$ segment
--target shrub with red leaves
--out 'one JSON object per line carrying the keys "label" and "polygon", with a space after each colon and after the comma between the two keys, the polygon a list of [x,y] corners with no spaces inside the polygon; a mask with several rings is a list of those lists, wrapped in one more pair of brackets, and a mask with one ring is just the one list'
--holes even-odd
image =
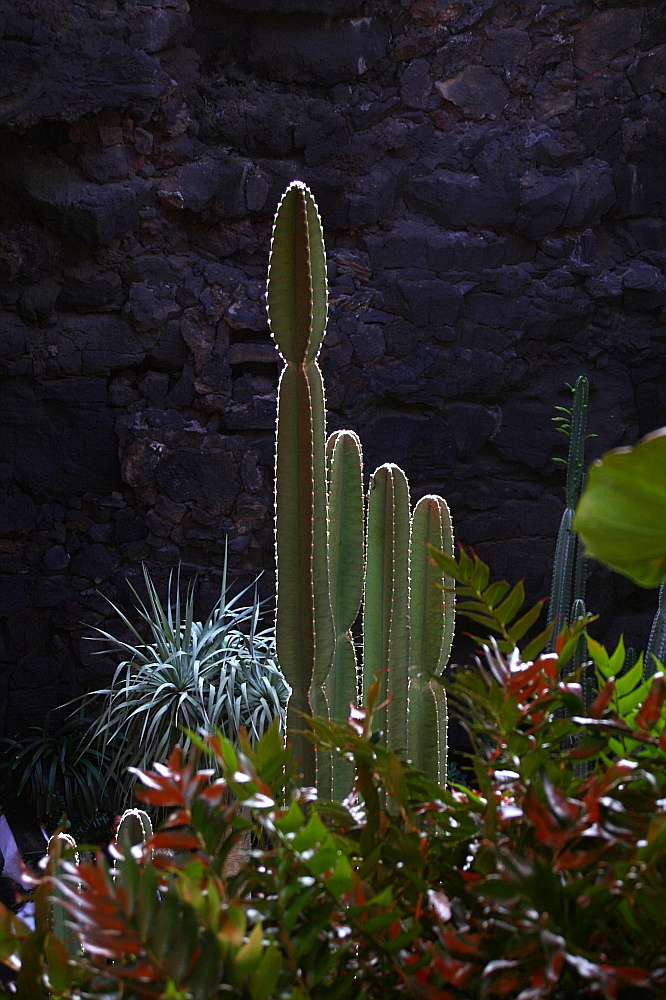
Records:
{"label": "shrub with red leaves", "polygon": [[[199,752],[212,758],[209,769],[175,751],[168,763],[138,774],[142,802],[170,812],[160,831],[142,848],[120,847],[112,866],[102,857],[48,876],[37,891],[36,930],[31,933],[8,912],[0,913],[0,960],[19,969],[18,1000],[85,996],[195,1000],[230,997],[252,1000],[380,1000],[397,995],[436,1000],[607,998],[621,1000],[666,996],[666,738],[663,733],[666,687],[657,674],[640,710],[635,705],[630,720],[613,715],[615,681],[608,681],[586,716],[577,679],[558,680],[560,666],[555,653],[527,663],[489,650],[485,664],[460,672],[446,683],[449,699],[467,720],[475,743],[476,788],[434,786],[400,757],[371,740],[377,690],[372,688],[366,709],[354,711],[347,727],[314,721],[312,739],[353,759],[356,771],[355,792],[342,804],[319,801],[312,789],[299,788],[289,775],[288,756],[274,727],[254,749],[245,741],[238,752],[221,736],[199,741]],[[46,903],[54,879],[81,947],[69,954],[50,927]],[[256,844],[238,874],[225,875],[225,859],[248,829]],[[629,747],[623,759],[611,748]]]}

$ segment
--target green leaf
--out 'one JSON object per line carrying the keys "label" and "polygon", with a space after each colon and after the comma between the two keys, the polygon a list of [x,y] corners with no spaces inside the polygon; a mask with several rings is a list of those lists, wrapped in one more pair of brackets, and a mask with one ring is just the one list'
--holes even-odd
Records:
{"label": "green leaf", "polygon": [[292,843],[292,849],[298,852],[303,852],[311,849],[325,840],[328,835],[328,831],[316,813],[313,811],[306,826],[297,834]]}
{"label": "green leaf", "polygon": [[242,975],[246,975],[250,974],[262,955],[262,925],[258,921],[254,926],[247,941],[237,952],[234,959],[234,968],[236,973]]}
{"label": "green leaf", "polygon": [[250,992],[251,1000],[267,1000],[273,993],[277,984],[282,964],[282,955],[276,944],[272,941],[264,952],[256,972],[252,976],[250,980]]}
{"label": "green leaf", "polygon": [[621,448],[607,453],[589,468],[587,484],[576,510],[574,527],[582,539],[588,554],[644,587],[657,587],[666,574],[666,427],[643,438],[634,448]]}
{"label": "green leaf", "polygon": [[305,822],[305,818],[301,809],[296,799],[293,799],[286,813],[281,817],[273,821],[275,826],[282,834],[293,833],[301,829]]}
{"label": "green leaf", "polygon": [[69,953],[66,945],[53,934],[48,934],[46,939],[45,952],[49,985],[51,989],[57,993],[67,993],[73,981],[73,970],[69,963]]}
{"label": "green leaf", "polygon": [[520,609],[524,601],[525,597],[523,582],[519,581],[500,605],[494,609],[498,621],[503,625],[505,625],[514,618]]}
{"label": "green leaf", "polygon": [[498,581],[487,588],[481,595],[482,599],[488,607],[494,608],[510,590],[510,586],[507,581]]}
{"label": "green leaf", "polygon": [[352,884],[352,869],[349,861],[344,853],[339,853],[335,866],[326,881],[327,889],[338,897],[345,893],[350,891]]}

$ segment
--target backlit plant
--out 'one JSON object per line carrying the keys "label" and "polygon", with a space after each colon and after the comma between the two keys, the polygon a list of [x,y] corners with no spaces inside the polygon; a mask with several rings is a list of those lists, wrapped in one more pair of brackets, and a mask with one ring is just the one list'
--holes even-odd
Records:
{"label": "backlit plant", "polygon": [[144,568],[148,605],[135,593],[138,614],[149,634],[145,639],[124,613],[114,605],[114,609],[134,639],[126,642],[101,629],[99,635],[126,656],[116,670],[111,686],[89,693],[87,700],[102,700],[102,711],[90,735],[105,745],[122,740],[116,756],[115,768],[125,774],[127,766],[148,767],[156,760],[165,759],[178,742],[185,750],[191,746],[189,731],[208,733],[220,731],[234,743],[243,727],[256,741],[277,717],[282,728],[289,689],[275,661],[273,628],[259,630],[261,606],[255,590],[252,605],[240,603],[251,587],[230,598],[228,594],[225,564],[221,594],[205,622],[194,621],[194,593],[191,585],[182,607],[178,578],[175,583],[175,596],[172,600],[172,576],[169,580],[166,608],[162,603],[148,571]]}

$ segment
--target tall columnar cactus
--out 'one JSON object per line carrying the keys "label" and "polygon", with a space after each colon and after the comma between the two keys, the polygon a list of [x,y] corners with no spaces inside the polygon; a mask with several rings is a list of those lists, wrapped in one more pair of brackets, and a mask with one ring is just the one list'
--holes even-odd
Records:
{"label": "tall columnar cactus", "polygon": [[557,537],[548,616],[548,623],[554,622],[553,635],[549,646],[552,651],[558,633],[571,621],[573,603],[585,600],[586,561],[583,552],[583,548],[573,529],[573,515],[584,485],[584,466],[589,385],[587,378],[581,374],[572,390],[573,397],[571,409],[557,408],[564,415],[554,418],[559,425],[558,429],[569,437],[565,494],[565,506]]}
{"label": "tall columnar cactus", "polygon": [[[332,667],[326,682],[325,691],[331,720],[344,723],[348,717],[350,704],[356,702],[358,694],[358,665],[351,629],[357,617],[362,601],[364,573],[364,503],[362,473],[362,453],[360,441],[354,432],[342,429],[329,436],[326,447],[328,481],[329,581],[335,636],[335,646]],[[338,755],[332,759],[332,796],[341,799],[351,787],[352,772],[351,766]],[[318,774],[322,793],[323,765],[323,761]]]}
{"label": "tall columnar cactus", "polygon": [[[276,464],[276,512],[277,588],[276,641],[278,661],[292,689],[288,707],[287,725],[292,730],[303,730],[302,715],[327,714],[323,688],[333,659],[334,634],[329,585],[327,541],[324,392],[321,373],[316,361],[325,331],[327,316],[327,283],[323,234],[316,204],[308,188],[300,182],[291,183],[284,195],[277,210],[271,247],[267,292],[268,315],[271,331],[284,362],[278,393]],[[303,735],[294,735],[294,754],[301,760],[305,782],[315,784],[316,777],[314,748]]]}
{"label": "tall columnar cactus", "polygon": [[[448,508],[442,498],[427,497],[417,505],[410,535],[409,487],[404,473],[395,465],[383,465],[373,473],[368,494],[364,568],[364,506],[360,441],[352,431],[339,431],[324,442],[325,411],[322,378],[316,361],[325,331],[327,308],[326,264],[321,226],[314,199],[302,182],[291,183],[277,210],[272,242],[267,293],[270,327],[285,364],[279,384],[276,451],[277,651],[279,663],[292,688],[287,725],[292,731],[303,727],[302,715],[319,714],[343,723],[357,694],[359,668],[351,632],[363,597],[363,686],[365,691],[378,676],[383,697],[392,696],[378,723],[389,746],[409,750],[433,779],[446,775],[446,702],[438,688],[430,688],[428,671],[441,672],[449,657],[453,631],[453,583],[429,565],[427,542],[451,551],[452,539]],[[318,781],[320,793],[340,797],[348,792],[352,781],[343,761],[314,755],[310,742],[296,734],[294,750],[308,782]],[[417,623],[412,639],[413,665],[410,671],[410,614]],[[437,734],[442,734],[441,751],[437,753]],[[413,585],[410,610],[410,559]]]}
{"label": "tall columnar cactus", "polygon": [[413,511],[410,535],[410,658],[408,704],[408,753],[415,765],[442,784],[446,781],[447,761],[447,732],[448,716],[445,690],[442,686],[431,681],[431,675],[441,675],[449,659],[454,633],[455,582],[426,557],[428,543],[448,555],[454,556],[454,541],[449,507],[441,497],[428,495],[420,499]]}
{"label": "tall columnar cactus", "polygon": [[407,747],[407,712],[409,641],[409,489],[406,477],[398,465],[386,464],[377,469],[371,478],[369,490],[366,541],[366,565],[363,614],[363,688],[366,693],[375,676],[379,676],[381,701],[391,692],[392,698],[389,705],[383,709],[379,724],[389,745],[397,749]]}
{"label": "tall columnar cactus", "polygon": [[655,659],[664,667],[666,667],[666,579],[661,584],[659,591],[659,604],[652,625],[644,661],[644,678],[652,676],[658,669]]}

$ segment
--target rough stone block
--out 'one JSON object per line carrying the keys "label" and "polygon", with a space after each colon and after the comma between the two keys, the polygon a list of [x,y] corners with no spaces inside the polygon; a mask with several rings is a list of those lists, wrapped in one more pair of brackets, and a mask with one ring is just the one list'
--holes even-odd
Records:
{"label": "rough stone block", "polygon": [[229,365],[248,363],[277,363],[279,360],[279,354],[277,349],[273,343],[259,343],[245,342],[231,345],[227,355],[227,361]]}
{"label": "rough stone block", "polygon": [[141,162],[130,147],[120,144],[108,146],[95,143],[85,143],[80,146],[76,159],[77,164],[89,181],[101,184],[127,179],[131,174],[133,164],[135,169]]}
{"label": "rough stone block", "polygon": [[165,8],[158,7],[151,10],[144,10],[139,17],[132,19],[129,39],[129,45],[134,49],[140,49],[152,54],[182,43],[187,36],[189,23],[189,7],[185,0],[179,0],[178,4]]}
{"label": "rough stone block", "polygon": [[567,176],[544,176],[537,170],[527,171],[521,179],[521,203],[516,222],[516,230],[531,239],[539,239],[559,228],[563,223],[570,204],[574,185],[572,179]]}
{"label": "rough stone block", "polygon": [[502,69],[511,68],[523,64],[531,49],[531,40],[528,32],[517,28],[506,28],[500,29],[486,28],[488,38],[483,47],[484,64]]}
{"label": "rough stone block", "polygon": [[0,422],[3,428],[3,460],[11,468],[13,478],[30,489],[33,496],[52,498],[70,497],[90,490],[109,493],[122,487],[117,453],[118,443],[113,428],[113,418],[102,404],[107,389],[103,380],[70,378],[62,382],[51,382],[42,387],[28,379],[17,377],[5,379],[0,386]]}
{"label": "rough stone block", "polygon": [[405,196],[408,203],[414,210],[430,216],[438,222],[452,229],[459,229],[469,225],[487,228],[510,226],[515,222],[519,201],[518,178],[506,177],[503,181],[495,176],[485,180],[473,173],[459,173],[448,170],[437,170],[430,174],[413,178],[407,182]]}
{"label": "rough stone block", "polygon": [[177,503],[193,501],[208,511],[224,514],[229,513],[240,490],[240,480],[231,454],[227,452],[215,452],[201,453],[182,449],[163,455],[155,469],[155,480],[171,500]]}
{"label": "rough stone block", "polygon": [[355,13],[361,9],[364,0],[212,0],[216,5],[248,13],[303,14],[320,14],[330,16]]}
{"label": "rough stone block", "polygon": [[627,224],[627,230],[629,234],[635,241],[640,250],[654,250],[658,251],[666,249],[666,219],[661,218],[645,217],[647,218],[629,220]]}
{"label": "rough stone block", "polygon": [[235,217],[245,215],[247,210],[244,194],[245,166],[239,161],[225,154],[213,155],[207,154],[198,160],[181,166],[172,174],[160,181],[157,194],[165,205],[178,210],[187,209],[194,212],[199,212],[215,199],[217,211],[224,217]]}
{"label": "rough stone block", "polygon": [[448,324],[456,322],[462,316],[465,288],[465,283],[453,284],[437,279],[426,281],[412,281],[399,278],[397,283],[403,302],[403,316],[418,326]]}
{"label": "rough stone block", "polygon": [[104,33],[96,23],[86,19],[81,23],[84,8],[73,7],[73,18],[54,34],[33,21],[34,29],[41,30],[41,37],[33,35],[29,41],[16,37],[0,40],[0,91],[3,97],[0,113],[0,124],[26,129],[43,118],[76,121],[88,113],[98,113],[102,108],[129,106],[134,102],[157,101],[170,87],[170,76],[162,70],[158,61],[142,51],[136,51],[120,40]]}
{"label": "rough stone block", "polygon": [[596,222],[614,207],[616,197],[612,167],[603,160],[591,159],[584,162],[581,166],[573,168],[569,173],[574,185],[570,204],[564,220],[564,226],[572,229],[581,228]]}
{"label": "rough stone block", "polygon": [[0,162],[0,178],[27,198],[48,224],[66,237],[74,237],[92,246],[105,244],[138,224],[138,208],[149,188],[147,182],[138,177],[126,183],[98,185],[82,181],[79,175],[53,154],[40,155],[19,144],[10,145]]}
{"label": "rough stone block", "polygon": [[435,85],[441,96],[447,101],[460,108],[465,115],[473,119],[496,118],[508,102],[510,91],[499,77],[488,68],[477,65],[469,65],[455,76],[447,80],[437,81]]}
{"label": "rough stone block", "polygon": [[414,59],[406,67],[400,79],[400,92],[402,103],[406,108],[423,109],[427,106],[428,98],[432,88],[432,83],[430,65],[426,59]]}
{"label": "rough stone block", "polygon": [[628,71],[631,81],[640,95],[653,91],[658,91],[666,94],[666,44],[662,44],[642,55],[635,66]]}
{"label": "rough stone block", "polygon": [[127,301],[122,312],[128,319],[137,331],[142,332],[159,329],[170,319],[178,315],[181,311],[175,297],[176,290],[174,286],[166,285],[150,287],[144,283],[133,283],[130,287]]}
{"label": "rough stone block", "polygon": [[57,308],[62,310],[87,312],[102,311],[115,311],[123,306],[125,299],[125,294],[120,277],[116,272],[111,271],[106,273],[92,275],[87,279],[75,277],[66,277],[56,303]]}
{"label": "rough stone block", "polygon": [[387,53],[390,32],[386,24],[378,18],[363,18],[352,21],[329,21],[323,22],[302,16],[295,22],[285,22],[262,17],[252,26],[249,56],[252,67],[258,74],[275,79],[305,83],[314,82],[330,86],[343,81],[357,78],[376,65]]}
{"label": "rough stone block", "polygon": [[574,46],[574,65],[585,72],[590,73],[605,69],[613,58],[640,41],[641,27],[644,11],[640,9],[633,9],[620,7],[594,13],[583,21],[576,32]]}

